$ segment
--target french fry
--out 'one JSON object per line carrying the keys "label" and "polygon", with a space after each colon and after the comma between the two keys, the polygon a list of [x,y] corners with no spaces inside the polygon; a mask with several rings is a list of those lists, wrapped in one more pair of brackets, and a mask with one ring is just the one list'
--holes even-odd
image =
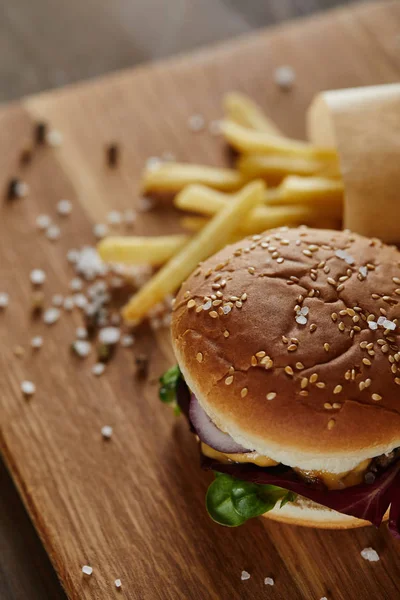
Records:
{"label": "french fry", "polygon": [[155,266],[161,265],[165,263],[183,247],[189,241],[189,236],[184,234],[179,234],[175,235],[170,235],[149,237],[143,236],[115,237],[108,237],[100,241],[97,247],[98,252],[103,261],[112,263],[131,264],[149,264]]}
{"label": "french fry", "polygon": [[335,150],[331,148],[327,148],[317,147],[305,142],[290,139],[247,128],[230,121],[223,121],[221,124],[221,130],[227,142],[237,150],[242,153],[255,154],[268,154],[273,153],[278,154],[302,156],[317,159],[335,159],[337,154]]}
{"label": "french fry", "polygon": [[156,193],[176,193],[183,189],[186,185],[197,183],[207,185],[215,189],[228,192],[240,189],[246,182],[245,177],[236,170],[227,168],[222,168],[191,164],[169,162],[162,165],[155,169],[145,169],[141,183],[143,193],[147,194]]}
{"label": "french fry", "polygon": [[228,119],[242,126],[261,131],[277,136],[282,135],[277,126],[268,118],[257,104],[247,96],[238,92],[232,92],[225,95],[223,101],[224,110]]}
{"label": "french fry", "polygon": [[[300,203],[280,206],[277,200],[273,206],[257,206],[243,219],[238,228],[238,232],[242,237],[261,232],[267,229],[281,226],[307,223],[312,224],[316,223],[321,215],[326,213],[324,205],[309,205]],[[196,212],[202,215],[212,216],[225,208],[227,204],[233,202],[234,195],[223,194],[210,189],[204,186],[195,185],[186,187],[175,199],[175,206],[183,210]],[[264,194],[264,201],[267,199],[268,189]],[[328,209],[328,216],[332,217],[331,211]],[[336,209],[333,216],[336,216]]]}
{"label": "french fry", "polygon": [[162,300],[167,295],[175,291],[184,280],[194,269],[198,263],[214,253],[225,245],[249,211],[264,200],[265,185],[259,181],[255,181],[243,188],[232,201],[227,204],[197,235],[154,275],[155,276],[136,293],[123,309],[124,320],[136,322],[141,320],[153,306]]}
{"label": "french fry", "polygon": [[287,176],[278,188],[275,188],[273,193],[269,196],[269,189],[266,193],[266,204],[273,205],[300,203],[311,205],[318,206],[324,209],[329,206],[336,207],[335,215],[342,218],[344,187],[342,181],[319,177],[311,177]]}
{"label": "french fry", "polygon": [[180,224],[182,228],[187,230],[191,232],[197,232],[201,230],[209,221],[208,217],[196,216],[191,215],[189,216],[185,216],[180,219]]}
{"label": "french fry", "polygon": [[241,156],[236,165],[239,170],[247,179],[264,178],[270,183],[278,183],[285,177],[289,175],[299,175],[303,176],[322,175],[328,177],[340,177],[338,158],[330,160],[321,160],[300,156],[265,154],[250,154]]}

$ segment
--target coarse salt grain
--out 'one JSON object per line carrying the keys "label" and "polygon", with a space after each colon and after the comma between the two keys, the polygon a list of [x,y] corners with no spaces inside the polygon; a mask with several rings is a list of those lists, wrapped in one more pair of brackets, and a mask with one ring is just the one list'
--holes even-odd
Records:
{"label": "coarse salt grain", "polygon": [[131,347],[134,343],[134,336],[128,334],[121,337],[121,345],[124,347]]}
{"label": "coarse salt grain", "polygon": [[38,229],[42,230],[46,230],[51,224],[51,217],[45,214],[41,214],[43,215],[39,215],[36,219],[36,225]]}
{"label": "coarse salt grain", "polygon": [[209,124],[208,129],[209,133],[214,136],[217,136],[221,134],[221,120],[212,120]]}
{"label": "coarse salt grain", "polygon": [[205,126],[205,121],[204,117],[200,114],[194,114],[189,117],[188,121],[188,125],[189,129],[193,132],[198,132],[203,130]]}
{"label": "coarse salt grain", "polygon": [[46,233],[46,237],[51,241],[56,241],[60,236],[60,228],[56,225],[51,225],[47,228]]}
{"label": "coarse salt grain", "polygon": [[21,383],[21,389],[22,393],[26,396],[30,396],[34,394],[36,390],[36,387],[34,383],[26,380]]}
{"label": "coarse salt grain", "polygon": [[362,549],[361,554],[362,558],[368,561],[372,562],[376,562],[380,560],[380,558],[378,554],[373,548],[369,547]]}
{"label": "coarse salt grain", "polygon": [[63,137],[60,131],[54,129],[49,131],[46,135],[46,140],[47,144],[53,147],[60,147],[63,141]]}
{"label": "coarse salt grain", "polygon": [[91,343],[87,341],[83,340],[77,340],[73,342],[72,347],[73,351],[81,358],[86,358],[89,354],[91,350]]}
{"label": "coarse salt grain", "polygon": [[368,325],[370,330],[374,331],[378,329],[378,324],[374,321],[368,321]]}
{"label": "coarse salt grain", "polygon": [[72,311],[75,305],[74,301],[72,297],[69,296],[64,299],[63,306],[64,310],[68,311],[68,312]]}
{"label": "coarse salt grain", "polygon": [[19,180],[15,183],[14,191],[15,197],[19,198],[23,198],[27,196],[30,190],[29,186],[26,182]]}
{"label": "coarse salt grain", "polygon": [[100,256],[94,247],[86,246],[79,252],[79,257],[76,263],[75,268],[76,272],[83,277],[87,281],[94,279],[97,275],[104,275],[106,272],[106,268]]}
{"label": "coarse salt grain", "polygon": [[57,211],[60,216],[69,216],[72,211],[72,204],[69,200],[65,199],[58,201],[57,207]]}
{"label": "coarse salt grain", "polygon": [[264,583],[265,585],[274,586],[274,579],[270,577],[267,577],[264,579]]}
{"label": "coarse salt grain", "polygon": [[55,323],[59,320],[61,314],[59,309],[55,307],[54,308],[50,308],[45,311],[43,317],[43,322],[47,325],[51,325]]}
{"label": "coarse salt grain", "polygon": [[241,574],[241,580],[244,581],[250,579],[251,575],[247,571],[243,570]]}
{"label": "coarse salt grain", "polygon": [[275,69],[274,78],[276,83],[281,89],[286,90],[291,89],[295,81],[295,74],[294,69],[290,66],[285,65],[279,67]]}
{"label": "coarse salt grain", "polygon": [[75,249],[69,249],[67,253],[67,259],[71,264],[75,264],[78,261],[79,257],[79,251]]}
{"label": "coarse salt grain", "polygon": [[9,296],[7,293],[3,292],[1,292],[0,295],[0,309],[3,309],[7,307],[9,303]]}
{"label": "coarse salt grain", "polygon": [[93,375],[97,376],[101,376],[104,373],[105,369],[105,364],[103,363],[97,363],[93,365],[92,370]]}
{"label": "coarse salt grain", "polygon": [[113,433],[113,429],[111,426],[107,426],[107,425],[102,427],[101,432],[102,436],[106,439],[110,439]]}
{"label": "coarse salt grain", "polygon": [[31,347],[34,349],[38,349],[42,347],[43,343],[43,338],[40,336],[36,336],[31,339]]}
{"label": "coarse salt grain", "polygon": [[146,169],[152,171],[156,170],[157,169],[162,165],[162,161],[159,157],[153,156],[149,157],[146,161]]}
{"label": "coarse salt grain", "polygon": [[122,221],[122,216],[120,212],[115,210],[109,212],[107,216],[107,220],[110,225],[120,225]]}
{"label": "coarse salt grain", "polygon": [[127,209],[124,213],[124,221],[127,226],[133,226],[135,223],[137,218],[137,214],[135,210],[131,209]]}
{"label": "coarse salt grain", "polygon": [[86,307],[88,302],[86,297],[85,295],[81,293],[76,293],[78,294],[74,294],[73,299],[74,305],[79,308],[82,309]]}
{"label": "coarse salt grain", "polygon": [[306,325],[307,323],[307,317],[303,315],[297,315],[295,318],[296,322],[301,325]]}
{"label": "coarse salt grain", "polygon": [[93,230],[92,230],[94,235],[97,239],[101,239],[105,237],[108,233],[108,227],[107,225],[102,223],[98,223],[93,226]]}
{"label": "coarse salt grain", "polygon": [[114,582],[116,588],[118,589],[122,587],[122,584],[120,579],[116,579]]}
{"label": "coarse salt grain", "polygon": [[153,209],[154,205],[154,204],[152,200],[146,197],[140,197],[138,201],[138,209],[140,213],[148,212]]}
{"label": "coarse salt grain", "polygon": [[33,269],[30,273],[30,280],[32,284],[37,285],[42,285],[45,281],[46,279],[46,275],[44,271],[40,269]]}
{"label": "coarse salt grain", "polygon": [[74,278],[70,281],[69,286],[70,289],[75,292],[81,291],[83,287],[83,282],[80,278],[76,277],[77,278]]}
{"label": "coarse salt grain", "polygon": [[121,334],[120,329],[116,327],[106,327],[101,329],[99,333],[99,341],[106,345],[113,345],[119,342]]}
{"label": "coarse salt grain", "polygon": [[82,573],[86,575],[91,576],[93,572],[93,568],[91,566],[85,565],[82,568]]}
{"label": "coarse salt grain", "polygon": [[82,327],[78,327],[76,330],[76,337],[79,339],[85,339],[88,337],[88,333],[86,328]]}

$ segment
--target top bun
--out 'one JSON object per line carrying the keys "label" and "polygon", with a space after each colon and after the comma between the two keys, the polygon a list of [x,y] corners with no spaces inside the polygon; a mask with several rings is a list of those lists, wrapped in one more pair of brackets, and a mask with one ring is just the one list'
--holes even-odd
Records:
{"label": "top bun", "polygon": [[338,473],[352,468],[361,461],[387,452],[400,445],[400,252],[376,239],[368,239],[350,232],[300,228],[267,231],[229,246],[200,265],[182,286],[175,303],[172,324],[174,350],[185,379],[212,420],[242,445],[288,465],[308,469],[322,469]]}

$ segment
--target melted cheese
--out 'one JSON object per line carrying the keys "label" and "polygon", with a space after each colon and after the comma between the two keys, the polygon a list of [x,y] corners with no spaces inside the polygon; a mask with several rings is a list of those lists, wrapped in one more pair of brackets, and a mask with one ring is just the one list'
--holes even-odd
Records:
{"label": "melted cheese", "polygon": [[252,463],[262,467],[275,466],[279,464],[279,463],[265,456],[261,455],[256,452],[228,454],[225,454],[214,449],[203,442],[201,444],[202,453],[206,456],[224,463],[234,462],[241,463]]}
{"label": "melted cheese", "polygon": [[[322,481],[329,490],[342,489],[362,483],[364,475],[372,459],[368,459],[363,461],[352,470],[339,473],[332,473],[325,471],[312,470],[308,471],[296,468],[293,469],[306,481]],[[241,463],[252,463],[262,467],[277,466],[279,463],[268,457],[255,452],[231,454],[225,454],[214,449],[202,442],[201,445],[202,453],[208,457],[217,460],[222,463],[228,463],[232,462]]]}

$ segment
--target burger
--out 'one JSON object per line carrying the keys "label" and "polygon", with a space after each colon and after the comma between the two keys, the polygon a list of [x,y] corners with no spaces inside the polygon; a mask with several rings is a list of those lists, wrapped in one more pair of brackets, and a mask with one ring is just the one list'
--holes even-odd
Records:
{"label": "burger", "polygon": [[172,341],[178,365],[161,377],[161,398],[176,405],[185,414],[200,446],[202,468],[213,472],[215,477],[207,492],[206,507],[211,517],[222,525],[235,526],[259,515],[287,523],[324,528],[354,528],[388,519],[391,532],[400,538],[400,252],[394,247],[352,233],[303,228],[271,230],[234,243],[202,263],[183,284],[175,300],[172,319]]}

